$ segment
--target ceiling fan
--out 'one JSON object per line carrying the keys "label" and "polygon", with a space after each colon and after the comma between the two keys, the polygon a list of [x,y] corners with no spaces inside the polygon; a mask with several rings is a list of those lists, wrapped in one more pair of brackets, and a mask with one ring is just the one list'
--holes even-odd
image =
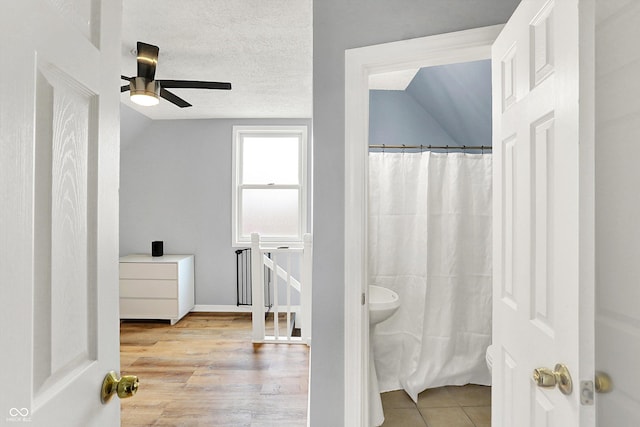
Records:
{"label": "ceiling fan", "polygon": [[137,77],[128,77],[121,74],[121,78],[129,82],[129,84],[121,86],[121,92],[131,90],[131,101],[142,106],[149,106],[158,104],[161,97],[182,108],[191,106],[193,105],[166,89],[168,88],[181,88],[210,89],[231,90],[231,83],[225,82],[194,81],[188,80],[155,80],[155,73],[158,60],[159,47],[138,41],[137,44]]}

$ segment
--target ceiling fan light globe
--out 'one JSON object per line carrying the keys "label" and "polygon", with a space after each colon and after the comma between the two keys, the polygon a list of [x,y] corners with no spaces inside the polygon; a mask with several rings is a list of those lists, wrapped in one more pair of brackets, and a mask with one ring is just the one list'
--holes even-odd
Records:
{"label": "ceiling fan light globe", "polygon": [[132,93],[130,97],[131,101],[136,104],[142,106],[151,106],[156,105],[159,103],[159,99],[153,95],[145,94],[136,94]]}
{"label": "ceiling fan light globe", "polygon": [[130,98],[132,102],[142,106],[150,106],[157,105],[159,101],[160,86],[158,82],[154,81],[149,81],[142,77],[137,77],[130,80]]}

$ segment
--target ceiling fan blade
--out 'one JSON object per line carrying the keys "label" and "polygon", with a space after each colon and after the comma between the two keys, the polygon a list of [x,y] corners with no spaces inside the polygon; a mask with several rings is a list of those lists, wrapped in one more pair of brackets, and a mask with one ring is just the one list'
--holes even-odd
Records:
{"label": "ceiling fan blade", "polygon": [[189,107],[193,105],[189,103],[171,92],[168,91],[161,87],[160,92],[160,96],[165,99],[181,108]]}
{"label": "ceiling fan blade", "polygon": [[159,47],[138,41],[137,44],[137,77],[143,77],[150,81],[154,80],[158,57]]}
{"label": "ceiling fan blade", "polygon": [[130,85],[128,84],[126,85],[121,86],[121,93],[124,92],[129,91],[130,89]]}
{"label": "ceiling fan blade", "polygon": [[231,83],[225,82],[196,81],[182,80],[157,80],[161,85],[162,87],[169,88],[183,88],[206,89],[210,89],[231,90]]}

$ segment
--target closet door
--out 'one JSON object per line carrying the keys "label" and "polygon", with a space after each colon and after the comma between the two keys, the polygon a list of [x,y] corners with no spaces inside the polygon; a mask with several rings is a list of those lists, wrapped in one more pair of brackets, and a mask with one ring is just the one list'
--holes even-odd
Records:
{"label": "closet door", "polygon": [[594,426],[594,405],[586,399],[581,402],[580,381],[594,379],[593,323],[594,261],[593,67],[593,2],[582,0],[523,0],[495,42],[492,52],[493,81],[494,217],[494,306],[493,423],[495,427]]}

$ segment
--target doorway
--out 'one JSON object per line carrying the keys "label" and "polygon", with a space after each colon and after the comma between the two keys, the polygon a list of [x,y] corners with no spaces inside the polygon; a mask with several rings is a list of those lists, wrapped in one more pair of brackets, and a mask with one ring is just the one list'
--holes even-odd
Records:
{"label": "doorway", "polygon": [[346,51],[345,64],[345,134],[346,138],[345,159],[345,196],[347,201],[345,211],[345,281],[345,292],[345,425],[369,425],[368,383],[369,361],[369,319],[368,310],[363,309],[367,294],[367,179],[368,174],[367,155],[368,151],[369,91],[368,79],[372,75],[406,69],[490,59],[491,47],[503,25],[498,25],[465,31],[354,49]]}

